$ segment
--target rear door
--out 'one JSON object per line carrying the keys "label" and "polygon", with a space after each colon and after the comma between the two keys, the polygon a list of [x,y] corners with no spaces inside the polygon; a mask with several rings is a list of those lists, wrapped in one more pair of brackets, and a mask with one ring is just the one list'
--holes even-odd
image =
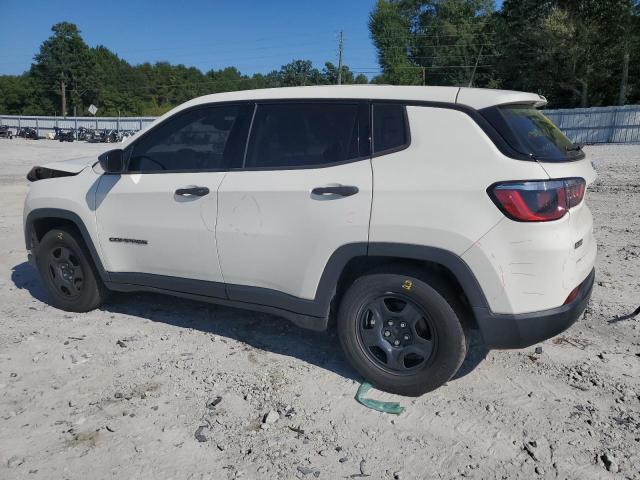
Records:
{"label": "rear door", "polygon": [[217,209],[217,190],[228,168],[242,160],[253,104],[199,106],[175,115],[148,132],[126,149],[129,159],[126,173],[119,175],[102,175],[97,193],[96,214],[100,241],[109,271],[134,275],[122,276],[113,275],[114,279],[132,283],[152,284],[161,288],[180,289],[180,284],[172,285],[158,276],[221,282],[217,292],[203,291],[198,293],[224,296],[224,288],[216,249],[215,232]]}
{"label": "rear door", "polygon": [[[244,168],[227,173],[219,189],[219,210],[216,234],[222,271],[230,299],[265,304],[272,304],[271,290],[294,297],[291,309],[296,309],[296,299],[314,300],[320,278],[331,255],[342,245],[358,243],[366,253],[372,194],[372,174],[370,162],[369,113],[367,102],[293,102],[259,104],[254,115]],[[276,304],[282,307],[281,298]]]}

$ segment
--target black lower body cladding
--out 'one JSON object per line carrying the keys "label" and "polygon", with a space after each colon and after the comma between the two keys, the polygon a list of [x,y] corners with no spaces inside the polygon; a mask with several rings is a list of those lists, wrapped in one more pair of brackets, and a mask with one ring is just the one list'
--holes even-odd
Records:
{"label": "black lower body cladding", "polygon": [[494,349],[513,349],[524,348],[553,337],[564,331],[576,322],[585,310],[591,296],[596,270],[592,270],[586,279],[581,283],[578,295],[571,303],[555,308],[537,312],[518,314],[496,314],[485,308],[474,308],[474,313],[483,337],[487,347]]}
{"label": "black lower body cladding", "polygon": [[347,244],[339,248],[330,258],[323,273],[314,299],[304,299],[269,289],[160,276],[133,272],[115,273],[105,270],[89,234],[78,215],[70,211],[55,209],[36,209],[28,215],[25,226],[25,238],[28,251],[33,248],[32,235],[35,222],[40,219],[59,219],[75,224],[93,260],[98,274],[109,289],[124,291],[147,290],[262,311],[282,316],[302,327],[317,330],[324,330],[327,326],[331,303],[338,282],[347,264],[354,258],[383,257],[390,259],[434,263],[446,268],[458,282],[468,301],[485,342],[489,348],[498,349],[523,348],[561,333],[575,322],[584,310],[589,300],[594,279],[594,271],[585,279],[575,300],[567,305],[545,311],[522,314],[496,314],[491,311],[483,291],[471,269],[458,255],[443,249],[420,245],[379,242]]}

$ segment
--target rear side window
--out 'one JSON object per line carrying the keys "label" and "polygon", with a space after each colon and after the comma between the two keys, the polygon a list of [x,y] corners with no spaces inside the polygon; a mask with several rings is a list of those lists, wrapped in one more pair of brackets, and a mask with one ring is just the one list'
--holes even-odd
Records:
{"label": "rear side window", "polygon": [[398,150],[408,145],[409,141],[409,135],[406,123],[405,106],[400,104],[373,104],[373,145],[374,153],[381,153],[394,150]]}
{"label": "rear side window", "polygon": [[540,111],[531,105],[507,105],[488,108],[482,111],[485,117],[504,138],[511,147],[518,152],[527,155],[532,155],[536,159],[547,161],[568,161],[583,158],[584,154]]}
{"label": "rear side window", "polygon": [[135,172],[191,171],[225,169],[241,163],[253,105],[220,105],[194,109],[177,115],[167,120],[134,143],[131,152],[128,171]]}
{"label": "rear side window", "polygon": [[245,163],[245,168],[300,168],[330,165],[359,158],[369,154],[367,105],[355,103],[284,103],[258,105],[253,122],[251,137]]}

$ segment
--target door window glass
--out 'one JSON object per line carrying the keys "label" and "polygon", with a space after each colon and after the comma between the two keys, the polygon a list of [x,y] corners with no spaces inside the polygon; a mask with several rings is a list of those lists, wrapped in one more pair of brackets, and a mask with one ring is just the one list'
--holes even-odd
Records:
{"label": "door window glass", "polygon": [[405,118],[405,109],[404,105],[398,104],[373,104],[373,133],[374,153],[378,153],[394,149],[400,149],[408,144],[408,133]]}
{"label": "door window glass", "polygon": [[253,105],[221,105],[193,109],[169,119],[133,144],[128,170],[134,172],[188,171],[225,169],[241,165]]}
{"label": "door window glass", "polygon": [[367,104],[317,103],[284,103],[276,104],[259,105],[254,119],[249,147],[245,164],[245,168],[292,168],[322,166],[338,163],[369,155]]}

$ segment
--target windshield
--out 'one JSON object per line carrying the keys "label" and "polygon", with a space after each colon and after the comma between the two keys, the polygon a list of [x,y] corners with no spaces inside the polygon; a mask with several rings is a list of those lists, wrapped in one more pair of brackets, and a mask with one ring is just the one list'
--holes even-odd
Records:
{"label": "windshield", "polygon": [[536,159],[543,161],[570,161],[585,157],[579,147],[575,145],[541,112],[532,105],[505,105],[486,109],[483,113],[515,151],[528,155],[532,155]]}

